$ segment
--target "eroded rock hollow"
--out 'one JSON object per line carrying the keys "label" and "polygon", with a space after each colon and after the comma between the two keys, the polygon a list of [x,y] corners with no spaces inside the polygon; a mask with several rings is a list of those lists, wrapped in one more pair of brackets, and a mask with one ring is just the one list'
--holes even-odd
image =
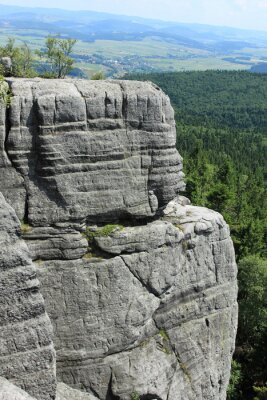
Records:
{"label": "eroded rock hollow", "polygon": [[[126,81],[68,81],[31,79],[8,79],[13,98],[10,107],[1,106],[0,119],[0,204],[1,245],[0,256],[1,279],[0,306],[3,313],[0,347],[0,375],[23,389],[37,399],[55,399],[57,378],[58,384],[57,399],[87,398],[133,400],[137,399],[182,400],[225,400],[236,331],[237,311],[237,294],[235,257],[228,227],[220,214],[211,210],[190,205],[190,201],[179,194],[184,188],[182,160],[176,148],[176,134],[173,110],[168,97],[157,87],[149,83]],[[21,230],[15,212],[23,223]],[[11,340],[5,345],[6,335]],[[30,368],[26,362],[30,356]],[[56,372],[54,367],[56,350]]]}

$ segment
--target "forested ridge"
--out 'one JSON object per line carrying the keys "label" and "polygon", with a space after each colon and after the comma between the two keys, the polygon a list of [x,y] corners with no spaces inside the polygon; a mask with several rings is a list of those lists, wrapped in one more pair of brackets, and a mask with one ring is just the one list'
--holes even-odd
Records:
{"label": "forested ridge", "polygon": [[228,400],[267,399],[267,245],[267,196],[266,192],[267,170],[267,75],[232,71],[206,71],[204,72],[186,72],[138,75],[130,75],[127,79],[149,80],[158,85],[169,95],[176,114],[177,134],[177,146],[184,159],[184,168],[187,179],[186,194],[194,204],[210,207],[222,213],[230,226],[239,268],[239,324],[231,378],[228,393]]}

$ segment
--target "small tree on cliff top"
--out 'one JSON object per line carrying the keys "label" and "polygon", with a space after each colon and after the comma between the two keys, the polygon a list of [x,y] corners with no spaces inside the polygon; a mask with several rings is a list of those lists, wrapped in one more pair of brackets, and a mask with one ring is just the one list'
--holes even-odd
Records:
{"label": "small tree on cliff top", "polygon": [[63,39],[49,36],[46,40],[46,48],[42,51],[38,52],[39,55],[46,58],[48,63],[49,63],[50,69],[47,75],[57,78],[64,78],[72,69],[74,61],[70,56],[74,45],[75,45],[76,41],[75,39]]}
{"label": "small tree on cliff top", "polygon": [[2,62],[0,73],[5,76],[10,76],[10,75],[18,77],[33,77],[37,75],[33,68],[33,55],[31,50],[29,46],[25,43],[19,46],[15,46],[15,39],[10,37],[9,37],[5,46],[0,46],[0,57],[6,57],[10,59],[11,65],[7,68]]}

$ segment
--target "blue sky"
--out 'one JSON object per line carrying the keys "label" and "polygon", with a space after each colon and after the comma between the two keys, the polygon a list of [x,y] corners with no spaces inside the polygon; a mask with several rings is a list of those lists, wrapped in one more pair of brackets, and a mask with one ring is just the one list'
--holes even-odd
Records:
{"label": "blue sky", "polygon": [[239,28],[264,30],[267,31],[267,0],[74,0],[40,0],[36,1],[32,0],[0,0],[0,4],[18,5],[25,6],[54,7],[68,9],[83,9],[139,16],[180,22],[197,23],[238,27]]}

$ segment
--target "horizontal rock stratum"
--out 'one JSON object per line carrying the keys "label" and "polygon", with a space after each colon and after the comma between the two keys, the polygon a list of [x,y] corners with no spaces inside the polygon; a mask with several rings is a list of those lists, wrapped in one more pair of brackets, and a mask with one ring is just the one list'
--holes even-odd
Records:
{"label": "horizontal rock stratum", "polygon": [[[0,344],[1,375],[37,399],[56,399],[55,375],[58,383],[57,399],[71,400],[75,397],[105,400],[225,400],[236,333],[237,311],[236,265],[233,246],[227,225],[220,214],[211,210],[190,205],[190,201],[178,194],[184,189],[182,160],[176,148],[176,134],[173,110],[168,97],[156,86],[148,82],[21,79],[8,79],[12,95],[11,107],[0,106],[0,190],[3,195],[0,199],[1,250],[0,254],[1,282],[1,316],[8,304],[8,317],[3,318],[2,329],[5,334]],[[12,205],[23,224],[20,231]],[[54,347],[56,351],[56,373],[54,366]],[[53,345],[51,341],[51,321],[53,328]],[[24,371],[19,368],[24,365],[29,365]]]}

